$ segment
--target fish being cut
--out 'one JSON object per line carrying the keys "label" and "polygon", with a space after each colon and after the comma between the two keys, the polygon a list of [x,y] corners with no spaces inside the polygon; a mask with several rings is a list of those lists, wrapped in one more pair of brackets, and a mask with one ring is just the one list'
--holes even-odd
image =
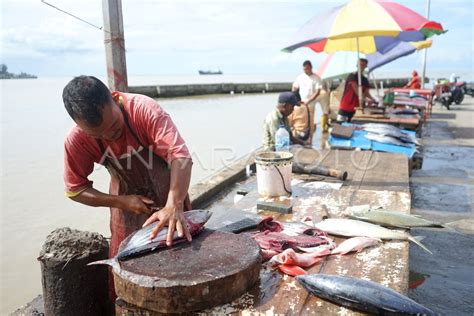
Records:
{"label": "fish being cut", "polygon": [[333,250],[332,250],[331,254],[337,254],[344,255],[350,252],[355,251],[359,252],[365,248],[377,245],[381,243],[382,242],[380,239],[368,237],[353,237],[344,241],[340,244]]}
{"label": "fish being cut", "polygon": [[264,231],[252,235],[252,238],[257,242],[261,249],[272,250],[277,252],[281,252],[287,248],[291,248],[295,250],[299,247],[314,247],[325,244],[328,244],[330,240],[325,233],[320,231],[318,235],[314,236],[310,235],[305,235],[289,236],[282,232],[278,232]]}
{"label": "fish being cut", "polygon": [[358,212],[356,211],[346,215],[351,218],[368,222],[384,226],[393,227],[403,228],[424,227],[445,227],[439,223],[426,220],[420,217],[415,215],[405,214],[401,212],[381,210],[377,209],[369,209],[371,210]]}
{"label": "fish being cut", "polygon": [[283,251],[283,252],[272,257],[270,261],[273,265],[279,265],[283,264],[288,265],[295,265],[301,267],[310,267],[322,261],[322,257],[329,255],[332,252],[327,248],[322,248],[321,252],[305,253],[298,253],[290,248]]}
{"label": "fish being cut", "polygon": [[321,274],[308,274],[295,277],[299,283],[309,292],[314,295],[340,305],[363,312],[380,315],[393,314],[399,315],[403,314],[414,315],[436,315],[433,311],[403,295],[389,288],[377,283],[371,281],[344,276]]}
{"label": "fish being cut", "polygon": [[[156,226],[156,222],[155,222],[135,232],[124,241],[126,243],[122,245],[117,256],[111,259],[103,260],[90,263],[87,265],[98,264],[107,264],[113,266],[117,265],[119,261],[123,261],[142,254],[153,251],[157,249],[166,247],[166,239],[168,228],[166,227],[161,230],[156,237],[151,240],[150,237],[151,232]],[[188,228],[192,236],[199,234],[204,229],[204,225],[208,220],[212,213],[205,210],[194,210],[183,213],[187,221]],[[174,232],[173,241],[173,245],[186,241],[185,237],[179,237],[177,232]]]}
{"label": "fish being cut", "polygon": [[302,234],[307,235],[318,235],[319,231],[312,226],[310,226],[302,222],[280,222],[275,220],[270,216],[269,216],[262,219],[260,223],[256,227],[261,231],[282,232],[289,236],[297,236]]}
{"label": "fish being cut", "polygon": [[431,251],[424,246],[421,242],[406,232],[387,229],[381,226],[358,220],[337,218],[330,218],[315,224],[315,227],[329,234],[334,235],[348,237],[369,237],[387,240],[408,240],[413,242],[431,254]]}
{"label": "fish being cut", "polygon": [[278,268],[282,273],[295,277],[295,276],[304,275],[306,274],[306,271],[300,267],[299,266],[289,265],[279,265]]}

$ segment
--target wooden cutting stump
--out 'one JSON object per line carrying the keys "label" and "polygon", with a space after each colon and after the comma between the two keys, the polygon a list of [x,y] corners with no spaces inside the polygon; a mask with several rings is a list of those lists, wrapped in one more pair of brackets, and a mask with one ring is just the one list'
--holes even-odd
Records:
{"label": "wooden cutting stump", "polygon": [[[163,313],[180,313],[201,310],[229,302],[240,296],[252,287],[258,279],[261,265],[260,250],[255,241],[246,235],[238,235],[219,231],[205,230],[190,243],[183,243],[173,247],[121,262],[120,269],[114,268],[114,282],[117,296],[129,303],[142,308]],[[127,238],[122,244],[126,244]]]}

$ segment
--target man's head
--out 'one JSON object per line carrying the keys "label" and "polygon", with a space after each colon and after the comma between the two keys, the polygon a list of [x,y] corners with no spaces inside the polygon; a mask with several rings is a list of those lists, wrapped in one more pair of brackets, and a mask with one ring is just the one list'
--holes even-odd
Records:
{"label": "man's head", "polygon": [[299,106],[300,102],[297,97],[293,92],[284,92],[279,94],[278,103],[277,107],[281,114],[286,117],[290,115],[293,111],[294,110],[294,106]]}
{"label": "man's head", "polygon": [[415,77],[419,75],[418,74],[416,70],[413,70],[412,75],[413,76]]}
{"label": "man's head", "polygon": [[313,73],[312,68],[312,63],[308,60],[307,60],[303,62],[303,70],[305,74],[310,75]]}
{"label": "man's head", "polygon": [[363,71],[367,68],[368,62],[368,60],[364,58],[360,58],[359,61],[359,65],[361,72],[365,72]]}
{"label": "man's head", "polygon": [[81,129],[91,136],[97,138],[101,138],[107,140],[114,140],[118,138],[122,135],[124,124],[123,116],[120,109],[115,103],[109,89],[97,78],[90,76],[81,76],[73,78],[63,89],[63,102],[68,113]]}

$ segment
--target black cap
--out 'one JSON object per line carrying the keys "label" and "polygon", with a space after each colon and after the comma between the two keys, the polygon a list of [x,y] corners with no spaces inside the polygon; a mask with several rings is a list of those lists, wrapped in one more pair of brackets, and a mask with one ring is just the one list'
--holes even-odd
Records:
{"label": "black cap", "polygon": [[281,104],[290,104],[298,106],[300,105],[297,96],[292,92],[283,92],[279,94],[278,102]]}

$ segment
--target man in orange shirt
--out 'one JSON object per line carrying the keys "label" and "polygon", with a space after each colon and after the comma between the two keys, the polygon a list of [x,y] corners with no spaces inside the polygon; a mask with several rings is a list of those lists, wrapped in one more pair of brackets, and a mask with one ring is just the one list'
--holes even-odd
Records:
{"label": "man in orange shirt", "polygon": [[[169,115],[152,99],[142,95],[112,92],[97,78],[89,76],[79,76],[70,81],[63,90],[63,101],[67,111],[76,124],[66,137],[64,144],[64,178],[67,196],[77,202],[96,207],[109,207],[111,212],[110,223],[111,234],[110,253],[111,257],[116,255],[120,242],[131,233],[149,223],[160,220],[152,233],[153,237],[165,225],[169,226],[166,244],[171,245],[174,232],[177,231],[179,236],[192,240],[182,211],[191,209],[187,193],[190,181],[192,164],[190,153]],[[88,177],[93,172],[94,162],[106,166],[111,176],[110,190],[108,194],[96,190]],[[161,208],[157,213],[152,211]]]}
{"label": "man in orange shirt", "polygon": [[408,84],[403,87],[403,88],[412,89],[420,89],[421,87],[421,82],[420,78],[417,73],[415,69],[412,73],[412,77]]}

